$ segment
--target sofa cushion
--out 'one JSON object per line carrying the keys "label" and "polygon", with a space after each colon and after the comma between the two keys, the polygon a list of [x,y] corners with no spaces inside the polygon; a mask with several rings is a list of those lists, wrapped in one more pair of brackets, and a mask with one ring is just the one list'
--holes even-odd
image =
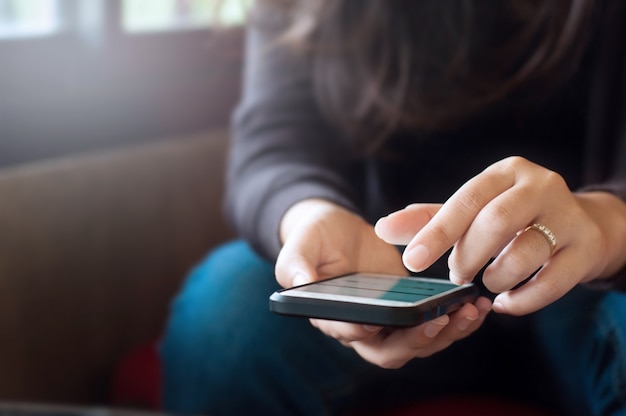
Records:
{"label": "sofa cushion", "polygon": [[223,171],[229,136],[223,130],[160,141],[139,146],[42,162],[0,170],[0,354],[2,361],[0,376],[0,397],[4,399],[85,402],[103,401],[110,370],[120,355],[136,344],[158,337],[170,300],[188,269],[212,247],[232,235],[222,218]]}

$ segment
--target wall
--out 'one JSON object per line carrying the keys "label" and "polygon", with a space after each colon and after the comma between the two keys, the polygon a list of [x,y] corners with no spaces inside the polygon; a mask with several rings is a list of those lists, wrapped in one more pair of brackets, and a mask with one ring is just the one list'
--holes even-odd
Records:
{"label": "wall", "polygon": [[76,36],[62,35],[51,38],[13,40],[0,42],[0,167],[45,158],[169,137],[226,125],[233,107],[238,99],[241,68],[242,28],[219,32],[204,30],[142,34],[137,35],[119,34],[98,45],[90,45]]}

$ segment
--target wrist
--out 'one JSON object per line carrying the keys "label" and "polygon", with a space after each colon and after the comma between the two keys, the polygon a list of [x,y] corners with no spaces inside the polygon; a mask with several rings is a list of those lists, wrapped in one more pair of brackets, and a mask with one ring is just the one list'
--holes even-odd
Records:
{"label": "wrist", "polygon": [[608,192],[587,192],[576,194],[579,201],[583,207],[600,228],[604,240],[603,249],[604,265],[595,278],[598,279],[606,279],[611,277],[626,266],[626,203],[618,197]]}

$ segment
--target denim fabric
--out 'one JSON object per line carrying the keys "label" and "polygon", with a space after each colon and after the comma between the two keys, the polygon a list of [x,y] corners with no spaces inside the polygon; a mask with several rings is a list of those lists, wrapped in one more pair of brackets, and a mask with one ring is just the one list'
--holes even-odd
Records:
{"label": "denim fabric", "polygon": [[[223,246],[212,253],[193,270],[181,292],[173,303],[169,320],[161,345],[164,381],[164,408],[168,412],[219,415],[261,414],[276,415],[317,415],[344,414],[347,410],[387,408],[422,398],[454,394],[497,394],[548,406],[557,395],[550,387],[557,385],[550,377],[550,366],[543,362],[540,347],[557,352],[564,344],[578,344],[582,330],[578,321],[565,325],[556,318],[516,318],[491,314],[480,330],[449,348],[426,359],[414,359],[400,370],[384,370],[365,362],[353,351],[312,327],[306,319],[277,316],[268,311],[268,297],[278,286],[274,278],[273,265],[258,257],[245,243],[238,241]],[[571,381],[562,392],[576,395],[589,406],[606,409],[620,404],[616,396],[624,393],[623,380],[623,359],[623,334],[618,335],[616,321],[602,317],[605,328],[588,325],[598,331],[598,341],[608,334],[619,339],[597,344],[602,350],[588,351],[588,347],[567,350],[574,354],[589,353],[590,358],[578,362],[574,376],[564,370],[575,371],[565,356],[551,357],[557,371]],[[549,346],[533,340],[529,323],[538,320],[553,342]],[[625,319],[624,302],[617,294],[614,302],[621,308],[621,316],[612,312],[613,302],[598,308],[598,316],[606,314]],[[547,323],[556,321],[562,333],[557,335]],[[587,395],[580,394],[576,388],[583,386]],[[611,378],[618,380],[616,385],[609,383]]]}
{"label": "denim fabric", "polygon": [[537,339],[561,386],[558,398],[562,403],[568,415],[586,415],[611,416],[626,415],[626,294],[615,292],[607,292],[578,287],[567,296],[536,314]]}

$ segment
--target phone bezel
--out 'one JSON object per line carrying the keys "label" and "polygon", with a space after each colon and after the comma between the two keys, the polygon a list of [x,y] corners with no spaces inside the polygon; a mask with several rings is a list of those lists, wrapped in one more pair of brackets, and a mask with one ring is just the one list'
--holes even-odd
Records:
{"label": "phone bezel", "polygon": [[334,279],[347,276],[362,275],[385,278],[405,278],[418,281],[433,282],[450,284],[451,289],[417,302],[402,302],[396,301],[374,302],[364,302],[355,297],[350,296],[340,299],[321,294],[316,294],[312,296],[303,296],[303,292],[293,295],[295,289],[305,286],[320,283],[315,282],[274,292],[270,297],[270,310],[278,314],[321,319],[326,319],[385,326],[393,326],[404,327],[417,325],[460,308],[463,304],[474,301],[478,296],[479,289],[472,283],[458,286],[443,279],[424,277],[386,275],[373,273],[354,273],[323,280]]}

